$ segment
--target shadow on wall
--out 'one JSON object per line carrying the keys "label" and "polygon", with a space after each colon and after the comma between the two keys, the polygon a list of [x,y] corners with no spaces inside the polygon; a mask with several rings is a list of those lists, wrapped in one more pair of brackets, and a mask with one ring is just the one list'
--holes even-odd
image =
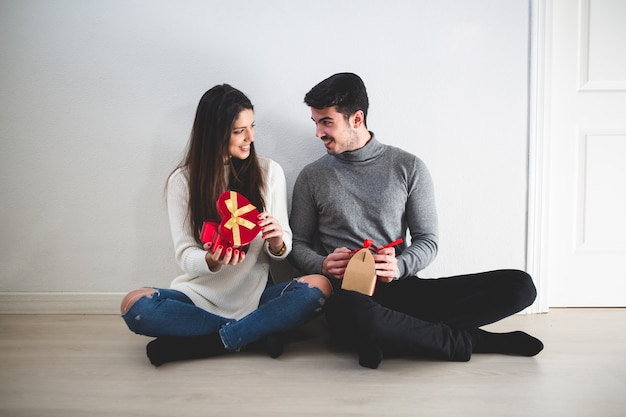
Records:
{"label": "shadow on wall", "polygon": [[[135,214],[135,243],[134,264],[129,265],[129,269],[133,274],[131,287],[146,286],[168,287],[173,279],[182,273],[175,262],[173,245],[170,232],[165,193],[165,188],[167,177],[183,158],[189,135],[191,124],[185,132],[184,122],[181,128],[181,119],[188,123],[191,113],[187,107],[180,107],[170,114],[160,119],[162,121],[155,127],[150,153],[149,164],[144,171],[145,177],[141,187],[138,191],[132,204]],[[155,225],[154,219],[158,219]]]}

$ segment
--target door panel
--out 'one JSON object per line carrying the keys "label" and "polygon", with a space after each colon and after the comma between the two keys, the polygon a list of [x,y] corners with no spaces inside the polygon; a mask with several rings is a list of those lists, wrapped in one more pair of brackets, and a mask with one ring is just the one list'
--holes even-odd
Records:
{"label": "door panel", "polygon": [[546,138],[550,143],[548,159],[548,208],[546,254],[543,258],[548,286],[548,306],[626,306],[626,117],[626,0],[553,0],[551,12],[550,54],[547,75]]}

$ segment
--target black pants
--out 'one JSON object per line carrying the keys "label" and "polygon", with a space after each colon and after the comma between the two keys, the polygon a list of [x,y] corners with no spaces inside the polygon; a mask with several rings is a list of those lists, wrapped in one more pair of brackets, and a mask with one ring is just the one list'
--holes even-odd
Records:
{"label": "black pants", "polygon": [[472,354],[471,330],[492,323],[516,313],[530,305],[536,299],[536,289],[530,276],[526,272],[515,270],[498,270],[488,272],[437,279],[424,279],[413,277],[385,284],[378,283],[374,296],[370,297],[353,291],[337,290],[328,302],[325,310],[332,336],[342,342],[357,346],[362,343],[373,342],[382,348],[385,355],[410,355],[431,357],[454,361],[468,361]]}

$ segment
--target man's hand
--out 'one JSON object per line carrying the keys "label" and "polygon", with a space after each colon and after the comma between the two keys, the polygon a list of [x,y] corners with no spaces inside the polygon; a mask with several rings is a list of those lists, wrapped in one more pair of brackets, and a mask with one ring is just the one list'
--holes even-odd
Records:
{"label": "man's hand", "polygon": [[397,266],[397,260],[395,256],[395,248],[391,247],[381,249],[373,255],[376,267],[376,273],[379,281],[383,283],[388,283],[394,280],[397,276],[398,271]]}
{"label": "man's hand", "polygon": [[340,248],[337,248],[324,259],[322,267],[322,274],[328,276],[332,277],[336,279],[343,279],[344,273],[347,265],[351,258],[351,251],[344,247]]}

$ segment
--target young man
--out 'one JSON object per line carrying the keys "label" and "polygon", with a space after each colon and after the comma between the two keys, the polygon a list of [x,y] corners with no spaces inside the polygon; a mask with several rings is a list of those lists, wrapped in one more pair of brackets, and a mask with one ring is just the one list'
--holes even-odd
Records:
{"label": "young man", "polygon": [[[306,94],[304,101],[310,108],[317,135],[325,145],[328,154],[302,169],[295,183],[290,221],[293,232],[293,249],[289,258],[295,267],[306,273],[322,273],[333,281],[334,294],[326,305],[326,315],[332,336],[355,347],[359,350],[359,364],[376,369],[384,356],[424,356],[453,361],[468,361],[472,353],[485,352],[534,356],[544,348],[541,341],[523,332],[491,333],[478,328],[521,311],[535,300],[536,289],[529,275],[519,270],[502,270],[438,279],[422,279],[415,275],[434,260],[438,247],[438,223],[431,177],[425,164],[417,157],[400,149],[382,144],[367,127],[368,96],[362,80],[353,73],[338,73],[319,83]],[[341,289],[341,282],[353,250],[363,246],[364,239],[371,239],[376,246],[383,246],[405,236],[408,228],[412,244],[401,243],[394,247],[380,249],[373,254],[378,282],[373,296]]]}

